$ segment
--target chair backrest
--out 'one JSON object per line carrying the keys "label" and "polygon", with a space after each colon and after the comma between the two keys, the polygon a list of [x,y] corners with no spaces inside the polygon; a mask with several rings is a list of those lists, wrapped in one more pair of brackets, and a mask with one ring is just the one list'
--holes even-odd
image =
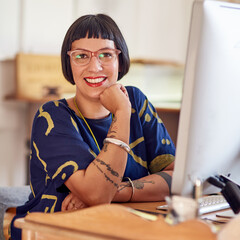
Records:
{"label": "chair backrest", "polygon": [[[28,185],[24,186],[14,187],[0,187],[0,239],[4,239],[3,226],[6,227],[3,222],[5,221],[4,219],[4,215],[7,209],[10,208],[16,208],[16,207],[24,204],[28,199],[29,194],[31,193],[30,186]],[[12,215],[11,213],[11,217],[15,215],[15,213]]]}

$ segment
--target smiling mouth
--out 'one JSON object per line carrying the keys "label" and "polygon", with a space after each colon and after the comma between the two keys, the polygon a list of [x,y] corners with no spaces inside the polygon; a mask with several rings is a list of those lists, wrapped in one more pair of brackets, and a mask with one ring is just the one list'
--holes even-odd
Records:
{"label": "smiling mouth", "polygon": [[85,81],[91,84],[95,84],[100,83],[108,78],[106,77],[100,77],[98,78],[84,78]]}

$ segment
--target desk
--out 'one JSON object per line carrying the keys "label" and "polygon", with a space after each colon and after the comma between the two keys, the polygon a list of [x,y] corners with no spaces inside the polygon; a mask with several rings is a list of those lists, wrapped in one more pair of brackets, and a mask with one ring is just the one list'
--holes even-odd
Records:
{"label": "desk", "polygon": [[155,207],[161,203],[157,202],[153,203],[145,203],[111,204],[96,206],[80,210],[68,212],[48,213],[32,213],[24,218],[15,221],[15,225],[23,230],[22,240],[43,240],[47,239],[56,240],[76,239],[95,240],[117,239],[122,240],[161,240],[165,239],[170,240],[216,240],[216,235],[212,233],[208,225],[202,222],[195,220],[189,221],[173,226],[167,224],[162,216],[158,216],[155,221],[150,221],[142,218],[130,212],[126,206],[130,206],[139,209],[150,211],[156,211]]}

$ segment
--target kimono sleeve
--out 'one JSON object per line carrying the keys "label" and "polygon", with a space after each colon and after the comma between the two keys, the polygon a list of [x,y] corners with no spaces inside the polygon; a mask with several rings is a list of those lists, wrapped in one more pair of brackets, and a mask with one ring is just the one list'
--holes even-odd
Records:
{"label": "kimono sleeve", "polygon": [[[46,181],[50,180],[54,182],[56,188],[60,187],[74,172],[80,169],[86,169],[87,167],[93,160],[95,158],[88,145],[84,142],[80,132],[80,124],[78,124],[76,116],[71,111],[65,104],[59,101],[53,101],[45,104],[40,108],[35,117],[32,130],[31,148],[32,152],[31,160],[33,164],[44,171],[46,175]],[[30,174],[38,174],[34,172]]]}
{"label": "kimono sleeve", "polygon": [[134,97],[137,111],[139,116],[143,131],[146,148],[147,155],[148,169],[150,173],[155,173],[161,171],[174,161],[175,157],[175,147],[173,142],[167,130],[154,107],[145,95],[137,88],[133,88]]}

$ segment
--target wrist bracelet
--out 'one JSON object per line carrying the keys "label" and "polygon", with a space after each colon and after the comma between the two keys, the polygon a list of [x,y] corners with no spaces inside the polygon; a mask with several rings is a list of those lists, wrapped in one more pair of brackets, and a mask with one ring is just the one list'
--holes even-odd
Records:
{"label": "wrist bracelet", "polygon": [[131,202],[132,199],[134,194],[134,186],[133,182],[129,177],[125,177],[129,182],[132,188],[132,193],[130,199],[129,198],[128,202]]}
{"label": "wrist bracelet", "polygon": [[130,152],[130,148],[129,145],[120,140],[113,138],[105,138],[103,142],[104,143],[111,143],[121,147],[122,148],[129,153]]}

